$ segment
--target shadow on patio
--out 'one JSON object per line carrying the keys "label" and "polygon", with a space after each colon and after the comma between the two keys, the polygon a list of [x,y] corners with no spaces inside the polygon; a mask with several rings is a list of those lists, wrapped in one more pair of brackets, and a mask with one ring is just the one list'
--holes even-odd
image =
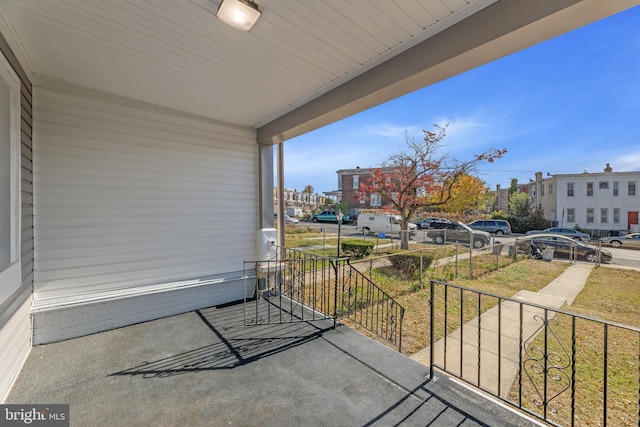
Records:
{"label": "shadow on patio", "polygon": [[500,405],[489,401],[441,375],[437,381],[426,382],[426,367],[342,325],[332,330],[333,321],[302,322],[251,326],[244,325],[243,304],[205,309],[62,342],[34,347],[6,403],[69,403],[71,426],[120,425],[155,425],[320,426],[415,425],[426,426],[481,425],[522,426],[535,424]]}

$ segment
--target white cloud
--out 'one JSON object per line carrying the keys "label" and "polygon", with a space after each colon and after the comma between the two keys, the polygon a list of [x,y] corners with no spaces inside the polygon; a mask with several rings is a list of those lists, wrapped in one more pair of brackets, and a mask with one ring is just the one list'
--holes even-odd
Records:
{"label": "white cloud", "polygon": [[630,153],[614,158],[610,164],[614,171],[640,171],[640,150]]}

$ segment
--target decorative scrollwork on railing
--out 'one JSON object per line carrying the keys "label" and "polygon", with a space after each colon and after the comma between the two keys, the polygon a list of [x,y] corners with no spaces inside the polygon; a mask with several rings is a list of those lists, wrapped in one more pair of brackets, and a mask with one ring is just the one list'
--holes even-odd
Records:
{"label": "decorative scrollwork on railing", "polygon": [[[549,411],[557,414],[557,409],[550,406],[550,402],[569,389],[571,384],[570,377],[566,371],[571,367],[571,357],[562,342],[551,326],[557,326],[559,322],[553,318],[546,320],[540,315],[534,315],[534,320],[541,321],[541,325],[524,343],[524,350],[523,367],[526,375],[537,394],[533,399],[533,403],[538,407],[546,406]],[[542,330],[546,330],[546,342],[542,347],[531,344]],[[545,377],[549,380],[553,381],[551,386],[545,381]]]}

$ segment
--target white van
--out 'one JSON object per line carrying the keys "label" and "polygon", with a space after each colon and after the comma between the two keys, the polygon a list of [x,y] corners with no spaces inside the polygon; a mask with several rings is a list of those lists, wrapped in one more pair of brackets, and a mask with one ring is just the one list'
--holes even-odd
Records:
{"label": "white van", "polygon": [[[399,215],[385,214],[377,214],[363,213],[357,216],[357,229],[369,233],[378,233],[399,234],[401,227],[401,218]],[[414,231],[418,228],[414,223],[409,223],[408,226],[409,231]]]}

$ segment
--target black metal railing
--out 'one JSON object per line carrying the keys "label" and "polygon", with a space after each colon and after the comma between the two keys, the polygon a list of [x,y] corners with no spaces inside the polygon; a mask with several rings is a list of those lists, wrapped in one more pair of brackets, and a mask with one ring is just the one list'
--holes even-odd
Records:
{"label": "black metal railing", "polygon": [[385,340],[400,350],[402,343],[402,323],[405,309],[387,293],[351,265],[348,258],[327,257],[303,251],[281,247],[276,247],[276,256],[272,259],[260,261],[244,261],[245,295],[252,295],[245,299],[245,324],[262,324],[333,319],[335,327],[339,319],[348,319],[373,334]]}
{"label": "black metal railing", "polygon": [[405,309],[392,297],[351,264],[348,259],[340,259],[335,267],[342,269],[343,273],[339,275],[339,294],[337,315],[341,318],[347,318],[365,329],[395,346],[401,351],[402,347],[402,327]]}
{"label": "black metal railing", "polygon": [[443,282],[430,281],[430,316],[430,378],[434,379],[434,367],[464,381],[548,423],[563,426],[586,425],[640,425],[640,328],[633,327],[508,298]]}
{"label": "black metal railing", "polygon": [[288,322],[334,319],[335,327],[335,276],[331,267],[332,259],[298,250],[276,247],[274,257],[264,261],[244,261],[245,295],[252,296],[245,299],[245,324],[290,323]]}

